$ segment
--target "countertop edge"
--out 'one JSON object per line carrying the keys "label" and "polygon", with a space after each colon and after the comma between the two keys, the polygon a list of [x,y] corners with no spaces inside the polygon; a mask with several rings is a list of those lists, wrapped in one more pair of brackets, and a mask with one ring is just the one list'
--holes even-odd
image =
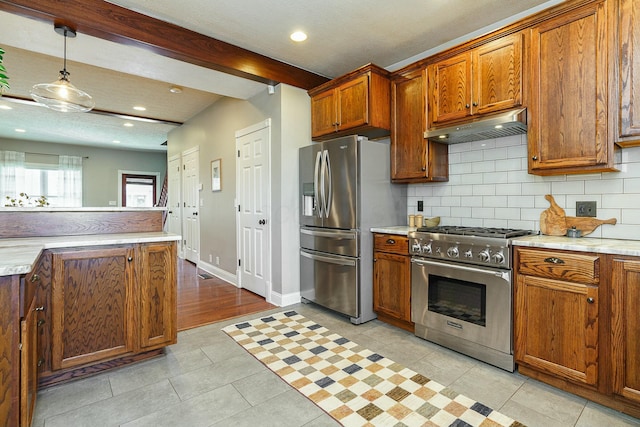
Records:
{"label": "countertop edge", "polygon": [[151,243],[174,241],[179,241],[182,237],[176,234],[163,232],[147,232],[145,233],[129,233],[51,237],[33,238],[20,238],[0,239],[0,276],[7,276],[25,274],[31,272],[38,258],[43,250],[85,246],[115,245],[120,244]]}
{"label": "countertop edge", "polygon": [[640,241],[636,240],[609,239],[584,237],[578,238],[573,238],[562,236],[556,236],[536,235],[516,238],[511,241],[513,246],[537,247],[542,248],[588,252],[616,255],[640,256]]}
{"label": "countertop edge", "polygon": [[375,233],[400,235],[407,236],[409,232],[418,230],[416,227],[402,226],[381,226],[379,227],[374,227],[370,228],[370,232]]}

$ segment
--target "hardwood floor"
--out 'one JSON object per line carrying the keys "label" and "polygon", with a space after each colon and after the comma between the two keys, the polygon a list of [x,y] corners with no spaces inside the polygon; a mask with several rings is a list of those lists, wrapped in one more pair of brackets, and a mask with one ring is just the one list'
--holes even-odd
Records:
{"label": "hardwood floor", "polygon": [[207,324],[269,309],[276,307],[258,295],[235,286],[216,277],[204,279],[199,277],[195,265],[183,259],[178,259],[177,294],[177,325],[178,331],[189,329]]}

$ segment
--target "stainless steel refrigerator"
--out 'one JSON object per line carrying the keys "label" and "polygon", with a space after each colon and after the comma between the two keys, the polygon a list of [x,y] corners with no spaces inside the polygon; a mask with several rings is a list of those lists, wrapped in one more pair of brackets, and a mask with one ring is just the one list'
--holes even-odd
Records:
{"label": "stainless steel refrigerator", "polygon": [[390,183],[389,140],[381,142],[368,140],[364,137],[354,135],[309,145],[299,149],[300,205],[300,254],[301,294],[303,302],[312,302],[349,317],[354,324],[360,324],[376,318],[373,308],[373,240],[370,228],[378,226],[400,225],[406,223],[406,185]]}

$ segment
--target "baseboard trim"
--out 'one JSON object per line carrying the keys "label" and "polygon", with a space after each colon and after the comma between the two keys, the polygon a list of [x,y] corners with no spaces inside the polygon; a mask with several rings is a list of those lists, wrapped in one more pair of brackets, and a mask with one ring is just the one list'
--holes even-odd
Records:
{"label": "baseboard trim", "polygon": [[203,270],[208,273],[213,275],[234,285],[234,286],[239,287],[236,275],[228,272],[217,267],[207,263],[201,260],[199,260],[197,267]]}
{"label": "baseboard trim", "polygon": [[289,305],[296,304],[301,302],[301,297],[299,292],[292,293],[284,295],[271,291],[271,297],[269,302],[280,307],[288,306]]}

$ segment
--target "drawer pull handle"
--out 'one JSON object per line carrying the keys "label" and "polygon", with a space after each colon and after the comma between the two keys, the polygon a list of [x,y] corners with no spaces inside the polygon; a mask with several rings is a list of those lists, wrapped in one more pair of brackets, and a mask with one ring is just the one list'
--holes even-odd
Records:
{"label": "drawer pull handle", "polygon": [[40,276],[38,274],[34,274],[31,278],[31,282],[35,282],[40,280]]}
{"label": "drawer pull handle", "polygon": [[393,239],[389,238],[390,239],[387,239],[386,243],[389,244],[394,244],[397,242]]}
{"label": "drawer pull handle", "polygon": [[562,259],[554,257],[544,258],[544,262],[555,264],[562,264],[566,263]]}
{"label": "drawer pull handle", "polygon": [[596,301],[595,300],[593,297],[588,297],[587,299],[587,303],[592,304]]}
{"label": "drawer pull handle", "polygon": [[37,307],[33,310],[36,311],[44,311],[44,306],[40,306],[38,307]]}

